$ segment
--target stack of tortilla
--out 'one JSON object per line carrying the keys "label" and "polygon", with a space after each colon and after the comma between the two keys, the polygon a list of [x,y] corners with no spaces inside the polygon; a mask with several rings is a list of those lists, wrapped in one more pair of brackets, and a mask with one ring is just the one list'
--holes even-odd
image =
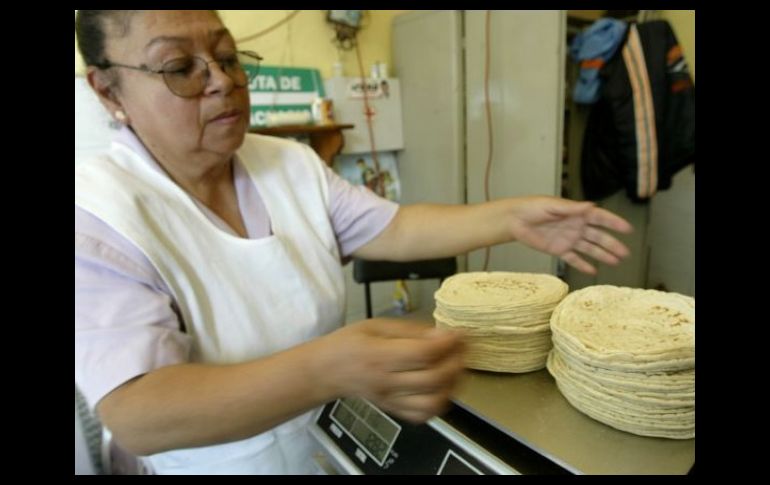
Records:
{"label": "stack of tortilla", "polygon": [[553,349],[548,358],[547,368],[554,378],[560,391],[574,407],[593,418],[618,429],[640,435],[681,439],[694,438],[694,413],[695,307],[694,298],[675,293],[601,285],[590,287],[571,293],[555,309],[551,318]]}
{"label": "stack of tortilla", "polygon": [[434,316],[437,326],[464,330],[467,342],[466,365],[470,368],[500,372],[522,373],[544,368],[551,347],[550,316],[556,306],[568,292],[568,286],[558,278],[545,274],[502,272],[469,272],[455,275],[445,280],[435,295],[436,305]]}

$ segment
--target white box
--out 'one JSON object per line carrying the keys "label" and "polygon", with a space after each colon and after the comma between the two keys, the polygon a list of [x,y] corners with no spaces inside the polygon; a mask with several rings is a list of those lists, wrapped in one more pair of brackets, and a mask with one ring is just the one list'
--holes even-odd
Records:
{"label": "white box", "polygon": [[[366,117],[360,77],[336,77],[325,81],[326,96],[332,100],[335,120],[337,124],[353,124],[355,128],[343,131],[345,142],[341,153],[346,154],[368,153],[372,151]],[[376,151],[392,151],[404,149],[400,83],[397,78],[377,79],[368,78],[366,83],[369,87],[368,102],[373,112],[372,122]]]}

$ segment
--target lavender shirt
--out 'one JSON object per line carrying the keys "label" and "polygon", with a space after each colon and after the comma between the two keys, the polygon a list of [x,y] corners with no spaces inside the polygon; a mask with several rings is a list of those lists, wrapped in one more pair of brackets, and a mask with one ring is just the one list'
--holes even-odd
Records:
{"label": "lavender shirt", "polygon": [[[164,366],[187,362],[191,343],[190,337],[180,329],[180,317],[171,293],[158,272],[141,250],[94,215],[75,205],[75,369],[76,383],[92,407],[108,393],[130,379]],[[343,257],[348,256],[373,239],[391,222],[398,209],[398,204],[379,197],[363,186],[354,186],[338,176],[319,159],[324,168],[329,187],[330,219]],[[233,171],[235,186],[242,218],[250,240],[271,235],[268,215],[255,185],[237,158]],[[130,129],[124,127],[116,136],[115,141],[126,145],[139,154],[159,173],[165,173]],[[222,230],[235,234],[231,227],[197,200],[192,198],[205,215]]]}

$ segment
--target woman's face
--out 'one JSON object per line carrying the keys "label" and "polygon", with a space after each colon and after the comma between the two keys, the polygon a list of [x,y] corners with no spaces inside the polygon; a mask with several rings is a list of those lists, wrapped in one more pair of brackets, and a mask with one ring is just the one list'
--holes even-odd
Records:
{"label": "woman's face", "polygon": [[[230,156],[242,143],[249,124],[249,102],[248,87],[237,87],[215,62],[209,63],[210,77],[203,93],[193,98],[179,97],[170,91],[161,75],[119,68],[120,86],[117,95],[131,126],[155,155],[161,158],[172,157],[176,160],[187,160],[190,155],[199,154]],[[154,70],[160,69],[163,64],[174,59],[196,56],[208,61],[227,58],[236,52],[235,42],[215,14],[209,11],[141,11],[132,16],[127,36],[108,36],[106,51],[107,57],[111,62],[135,66],[145,65]]]}

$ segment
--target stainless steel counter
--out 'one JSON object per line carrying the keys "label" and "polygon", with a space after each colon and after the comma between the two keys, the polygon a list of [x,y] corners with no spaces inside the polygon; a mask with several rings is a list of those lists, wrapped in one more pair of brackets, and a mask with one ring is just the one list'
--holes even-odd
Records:
{"label": "stainless steel counter", "polygon": [[695,463],[695,439],[679,440],[639,436],[612,428],[585,415],[571,406],[558,390],[554,380],[546,369],[540,371],[522,374],[509,374],[478,371],[468,371],[454,402],[500,430],[574,473],[593,474],[686,474]]}

